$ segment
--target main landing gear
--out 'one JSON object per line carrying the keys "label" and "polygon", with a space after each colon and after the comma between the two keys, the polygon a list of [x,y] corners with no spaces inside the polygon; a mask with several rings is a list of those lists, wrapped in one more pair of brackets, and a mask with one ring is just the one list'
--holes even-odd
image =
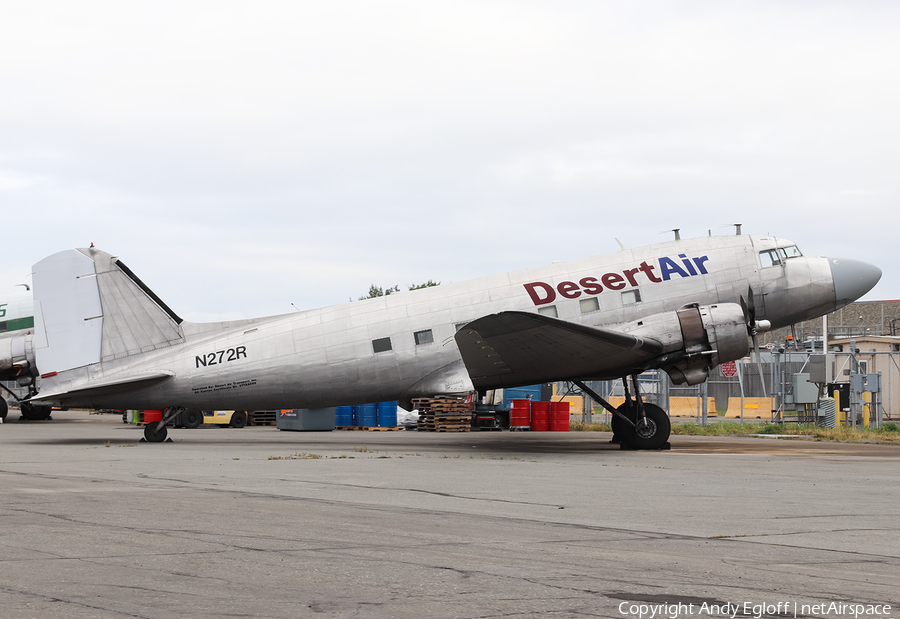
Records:
{"label": "main landing gear", "polygon": [[[29,421],[41,421],[50,419],[52,411],[52,406],[42,406],[36,405],[30,402],[22,402],[20,397],[1,384],[0,388],[18,401],[22,418]],[[4,398],[0,397],[0,419],[5,419],[8,414],[8,404]],[[32,385],[29,389],[28,399],[33,397],[38,394]]]}
{"label": "main landing gear", "polygon": [[631,379],[634,387],[634,398],[629,391],[627,378],[622,381],[625,387],[625,402],[617,408],[614,407],[580,381],[574,381],[581,389],[608,410],[612,415],[611,423],[613,432],[613,442],[619,442],[624,449],[656,450],[669,448],[668,440],[671,430],[671,424],[668,416],[662,408],[653,404],[643,402],[638,385],[637,375],[633,375]]}

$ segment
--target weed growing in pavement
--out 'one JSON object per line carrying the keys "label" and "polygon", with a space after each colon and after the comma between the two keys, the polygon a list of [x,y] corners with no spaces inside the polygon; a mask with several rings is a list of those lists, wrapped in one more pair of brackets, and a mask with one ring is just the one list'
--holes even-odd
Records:
{"label": "weed growing in pavement", "polygon": [[[267,460],[294,460],[317,459],[321,459],[324,457],[319,454],[298,452],[287,456],[269,456]],[[234,458],[236,460],[240,458]]]}

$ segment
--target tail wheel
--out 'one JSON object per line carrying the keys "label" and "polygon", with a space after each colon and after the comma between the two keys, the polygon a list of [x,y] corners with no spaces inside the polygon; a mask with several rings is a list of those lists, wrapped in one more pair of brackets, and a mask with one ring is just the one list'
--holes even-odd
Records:
{"label": "tail wheel", "polygon": [[203,416],[201,411],[197,410],[185,410],[181,415],[181,420],[184,427],[192,429],[200,426],[203,422]]}
{"label": "tail wheel", "polygon": [[230,426],[234,428],[242,428],[246,426],[247,420],[247,414],[242,411],[235,411],[231,417]]}
{"label": "tail wheel", "polygon": [[[671,430],[671,424],[668,416],[664,410],[658,406],[648,403],[643,403],[645,417],[637,418],[636,407],[632,406],[629,410],[624,409],[625,404],[619,407],[626,416],[636,422],[634,427],[618,419],[618,436],[633,448],[650,450],[662,448],[668,440]],[[612,427],[616,433],[615,420]]]}
{"label": "tail wheel", "polygon": [[157,430],[158,422],[152,422],[144,426],[144,437],[147,442],[161,442],[165,441],[167,434],[167,430],[165,425]]}

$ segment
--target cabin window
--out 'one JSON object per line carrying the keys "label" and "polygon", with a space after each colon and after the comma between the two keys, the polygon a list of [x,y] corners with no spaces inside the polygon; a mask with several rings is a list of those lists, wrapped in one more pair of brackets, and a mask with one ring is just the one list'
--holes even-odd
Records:
{"label": "cabin window", "polygon": [[781,265],[781,260],[776,249],[771,250],[767,250],[760,252],[760,263],[763,268]]}
{"label": "cabin window", "polygon": [[634,304],[641,302],[641,298],[639,289],[631,289],[633,290],[622,291],[622,297],[623,305],[627,305]]}
{"label": "cabin window", "polygon": [[455,330],[458,331],[460,330],[469,324],[468,322],[463,322],[465,323],[457,323],[453,326],[455,326]]}
{"label": "cabin window", "polygon": [[417,332],[415,332],[414,335],[416,345],[419,345],[433,343],[434,339],[432,329]]}
{"label": "cabin window", "polygon": [[593,312],[599,310],[599,301],[595,296],[590,298],[580,300],[580,309],[582,314]]}
{"label": "cabin window", "polygon": [[553,317],[555,318],[558,317],[558,313],[557,309],[555,305],[549,305],[551,306],[546,306],[538,308],[538,313],[542,315]]}
{"label": "cabin window", "polygon": [[373,348],[374,352],[377,353],[390,351],[392,350],[392,346],[390,337],[383,338],[372,340]]}

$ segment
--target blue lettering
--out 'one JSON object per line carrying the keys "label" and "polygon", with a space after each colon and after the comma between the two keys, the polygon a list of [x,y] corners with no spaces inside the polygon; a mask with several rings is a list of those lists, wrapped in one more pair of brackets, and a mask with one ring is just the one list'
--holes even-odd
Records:
{"label": "blue lettering", "polygon": [[688,273],[683,270],[675,261],[667,257],[663,257],[659,259],[662,278],[665,281],[671,280],[671,274],[677,274],[684,278],[689,277]]}
{"label": "blue lettering", "polygon": [[698,257],[693,259],[697,267],[701,274],[706,274],[708,273],[703,263],[708,261],[708,256]]}
{"label": "blue lettering", "polygon": [[694,268],[689,259],[687,259],[686,254],[679,254],[679,258],[682,258],[682,262],[686,268],[688,273],[692,276],[697,275],[697,273]]}

